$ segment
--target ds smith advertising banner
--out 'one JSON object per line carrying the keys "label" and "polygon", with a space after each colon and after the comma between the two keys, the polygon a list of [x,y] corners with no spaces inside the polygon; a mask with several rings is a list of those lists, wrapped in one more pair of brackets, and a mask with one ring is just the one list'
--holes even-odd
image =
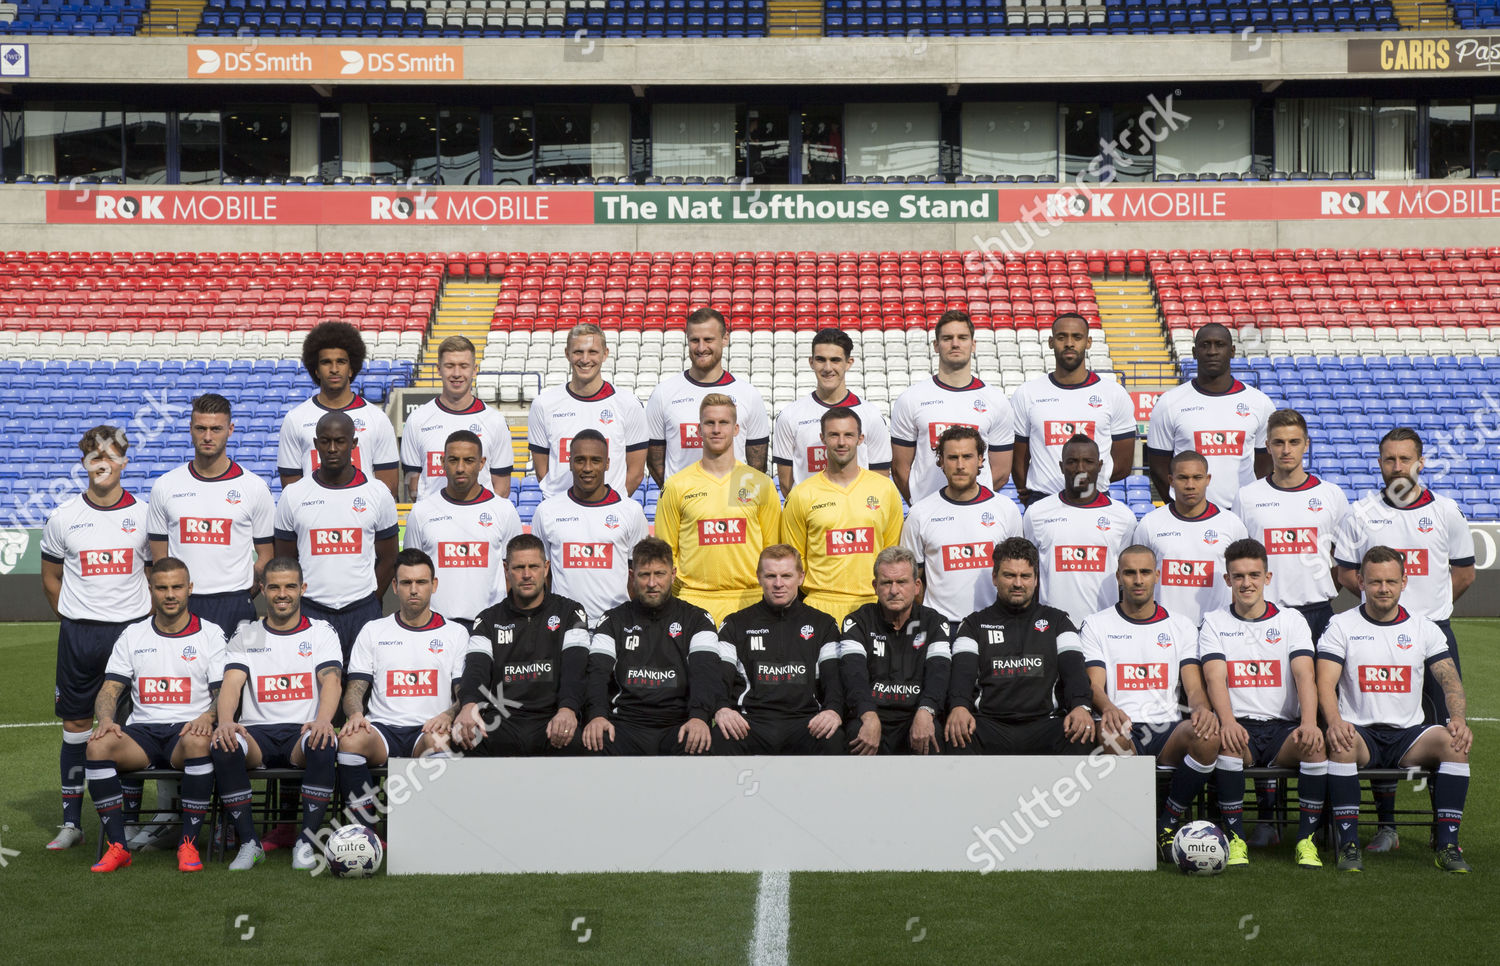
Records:
{"label": "ds smith advertising banner", "polygon": [[187,50],[189,78],[197,80],[258,80],[279,79],[302,80],[456,80],[464,77],[463,47],[456,45],[441,46],[397,45],[392,46],[291,44],[248,45],[242,43],[190,45]]}
{"label": "ds smith advertising banner", "polygon": [[49,224],[278,225],[494,225],[948,223],[1055,226],[1068,223],[1466,218],[1500,217],[1500,182],[1379,186],[1369,182],[1309,185],[1172,186],[1122,186],[1108,185],[977,189],[960,187],[845,189],[602,189],[284,188],[158,189],[148,186],[120,188],[58,188],[47,193],[46,219]]}

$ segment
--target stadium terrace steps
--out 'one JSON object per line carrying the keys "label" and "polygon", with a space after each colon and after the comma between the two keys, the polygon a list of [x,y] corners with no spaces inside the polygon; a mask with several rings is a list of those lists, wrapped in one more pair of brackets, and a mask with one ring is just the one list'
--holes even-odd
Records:
{"label": "stadium terrace steps", "polygon": [[1452,8],[1446,0],[1392,0],[1391,6],[1402,29],[1407,30],[1453,29],[1455,25]]}
{"label": "stadium terrace steps", "polygon": [[1139,277],[1096,279],[1094,285],[1102,329],[1109,341],[1109,354],[1124,383],[1132,390],[1164,389],[1176,384],[1175,369],[1170,351],[1164,339],[1159,310],[1148,279]]}
{"label": "stadium terrace steps", "polygon": [[456,335],[464,336],[474,343],[476,350],[476,369],[483,369],[489,330],[502,282],[477,282],[466,279],[448,279],[438,297],[435,319],[421,354],[415,386],[436,387],[440,385],[438,349],[445,338]]}
{"label": "stadium terrace steps", "polygon": [[767,0],[767,20],[768,36],[775,37],[821,36],[823,32],[823,0]]}
{"label": "stadium terrace steps", "polygon": [[207,0],[151,0],[141,23],[140,36],[166,36],[191,35],[197,32]]}

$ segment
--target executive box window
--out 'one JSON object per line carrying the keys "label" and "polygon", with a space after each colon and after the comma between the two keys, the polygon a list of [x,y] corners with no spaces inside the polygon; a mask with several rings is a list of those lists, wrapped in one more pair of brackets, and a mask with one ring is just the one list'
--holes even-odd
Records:
{"label": "executive box window", "polygon": [[436,180],[438,175],[438,121],[436,107],[427,105],[369,105],[369,160],[368,173],[375,178],[389,178],[397,182],[413,179]]}
{"label": "executive box window", "polygon": [[1304,98],[1277,100],[1275,116],[1275,169],[1290,173],[1319,174],[1373,172],[1372,101],[1364,98]]}
{"label": "executive box window", "polygon": [[852,176],[931,175],[939,173],[941,138],[941,121],[937,103],[861,103],[847,105],[845,109],[844,144],[845,148],[845,173]]}
{"label": "executive box window", "polygon": [[179,115],[178,124],[180,183],[189,185],[218,183],[221,163],[220,139],[221,121],[218,112],[184,112]]}
{"label": "executive box window", "polygon": [[162,184],[167,180],[167,113],[160,112],[126,111],[124,115],[125,180],[130,183]]}
{"label": "executive box window", "polygon": [[78,177],[123,176],[122,112],[113,106],[84,104],[53,104],[46,102],[31,102],[25,107],[23,125],[23,163],[26,173],[34,175],[55,175],[61,182]]}
{"label": "executive box window", "polygon": [[492,169],[494,183],[498,185],[524,185],[532,183],[535,145],[533,131],[534,113],[529,109],[501,107],[495,109],[493,123]]}
{"label": "executive box window", "polygon": [[1059,112],[1055,102],[1021,102],[999,103],[978,102],[963,104],[960,111],[962,153],[961,170],[965,175],[1053,175],[1057,173]]}
{"label": "executive box window", "polygon": [[1471,176],[1471,132],[1472,128],[1471,105],[1468,101],[1446,100],[1435,100],[1430,103],[1428,124],[1429,178],[1466,178]]}
{"label": "executive box window", "polygon": [[535,168],[537,177],[620,177],[629,174],[630,115],[627,104],[596,104],[592,105],[544,105],[537,107],[535,117]]}
{"label": "executive box window", "polygon": [[224,112],[220,130],[223,138],[223,175],[242,179],[248,177],[273,177],[284,178],[291,174],[292,125],[290,109],[279,106],[259,106],[252,108],[234,108]]}
{"label": "executive box window", "polygon": [[801,160],[802,182],[808,184],[842,183],[843,142],[842,109],[832,106],[821,106],[805,109],[802,114],[802,145]]}
{"label": "executive box window", "polygon": [[755,183],[786,184],[790,179],[790,146],[788,122],[789,115],[786,107],[768,106],[750,106],[742,109],[741,132],[740,140],[743,163],[739,171],[740,176],[752,179]]}
{"label": "executive box window", "polygon": [[480,111],[472,109],[456,108],[441,110],[438,118],[440,173],[439,182],[446,185],[476,185],[480,183]]}
{"label": "executive box window", "polygon": [[1418,113],[1415,101],[1388,101],[1375,103],[1374,136],[1374,177],[1382,179],[1405,179],[1417,177]]}
{"label": "executive box window", "polygon": [[1252,109],[1249,100],[1213,100],[1208,101],[1176,101],[1172,108],[1175,113],[1185,115],[1187,120],[1173,119],[1175,130],[1167,126],[1158,118],[1149,119],[1146,125],[1155,133],[1164,135],[1155,143],[1156,171],[1163,174],[1246,173],[1251,169]]}
{"label": "executive box window", "polygon": [[1475,147],[1474,154],[1476,172],[1485,171],[1500,173],[1500,105],[1495,102],[1476,101],[1473,106],[1473,134]]}
{"label": "executive box window", "polygon": [[652,109],[652,173],[664,177],[730,177],[736,174],[736,145],[735,106],[731,104],[657,104]]}

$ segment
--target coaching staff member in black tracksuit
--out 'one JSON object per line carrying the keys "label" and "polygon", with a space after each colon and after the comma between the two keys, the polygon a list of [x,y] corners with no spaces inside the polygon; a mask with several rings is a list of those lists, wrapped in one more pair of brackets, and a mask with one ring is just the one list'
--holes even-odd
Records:
{"label": "coaching staff member in black tracksuit", "polygon": [[829,615],[806,604],[798,596],[804,573],[799,553],[788,544],[776,544],[761,551],[756,575],[763,592],[762,601],[730,615],[718,632],[729,690],[715,716],[714,754],[843,754],[842,712],[844,701],[839,655],[841,637],[837,625]]}
{"label": "coaching staff member in black tracksuit", "polygon": [[670,546],[660,538],[648,537],[634,545],[629,566],[631,599],[607,611],[592,634],[586,679],[588,723],[583,732],[584,749],[609,755],[645,755],[700,754],[711,746],[710,718],[722,702],[723,672],[718,636],[708,613],[671,595],[676,573]]}
{"label": "coaching staff member in black tracksuit", "polygon": [[453,728],[459,744],[479,756],[530,756],[561,753],[574,754],[581,750],[579,719],[584,698],[589,635],[584,607],[571,599],[547,592],[548,564],[541,539],[522,533],[508,542],[504,562],[508,593],[502,600],[476,615],[459,690],[460,712]]}
{"label": "coaching staff member in black tracksuit", "polygon": [[965,618],[954,640],[945,738],[953,751],[986,754],[1084,754],[1092,747],[1095,729],[1090,707],[1091,690],[1076,629],[1065,611],[1040,604],[1037,598],[1039,557],[1036,547],[1024,538],[1012,537],[995,546],[992,573],[997,592],[997,602]]}

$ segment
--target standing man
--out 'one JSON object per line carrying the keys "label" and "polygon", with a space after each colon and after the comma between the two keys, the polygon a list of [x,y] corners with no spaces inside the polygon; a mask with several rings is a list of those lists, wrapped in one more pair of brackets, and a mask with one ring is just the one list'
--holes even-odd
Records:
{"label": "standing man", "polygon": [[1065,487],[1059,493],[1038,499],[1028,507],[1023,519],[1022,535],[1038,548],[1040,559],[1040,601],[1069,613],[1070,619],[1079,627],[1086,616],[1118,600],[1114,577],[1119,551],[1128,544],[1138,522],[1129,506],[1102,493],[1096,483],[1103,467],[1097,443],[1080,433],[1064,445],[1061,467]]}
{"label": "standing man", "polygon": [[1236,510],[1240,489],[1271,472],[1270,458],[1265,448],[1267,420],[1275,408],[1266,394],[1237,380],[1230,371],[1235,348],[1227,327],[1211,322],[1197,330],[1192,354],[1198,365],[1197,377],[1162,394],[1152,410],[1144,454],[1151,481],[1162,501],[1170,501],[1169,478],[1171,456],[1190,449],[1207,457],[1214,484],[1207,497],[1224,510]]}
{"label": "standing man", "polygon": [[859,607],[843,621],[840,651],[849,717],[844,730],[851,754],[934,754],[942,752],[939,717],[946,702],[951,672],[951,650],[954,627],[935,610],[917,602],[922,587],[914,555],[904,547],[888,547],[875,559],[873,586],[877,600]]}
{"label": "standing man", "polygon": [[1225,549],[1232,543],[1249,536],[1245,526],[1233,512],[1224,511],[1206,498],[1211,485],[1207,459],[1194,451],[1177,453],[1170,462],[1173,501],[1146,514],[1135,528],[1133,542],[1151,548],[1161,564],[1156,599],[1173,614],[1197,626],[1205,613],[1229,606],[1229,586],[1223,582]]}
{"label": "standing man", "polygon": [[[1100,714],[1100,741],[1106,754],[1155,756],[1159,771],[1171,770],[1170,785],[1158,823],[1158,852],[1160,861],[1169,861],[1171,843],[1185,811],[1214,773],[1220,746],[1219,724],[1204,691],[1198,658],[1196,628],[1154,601],[1158,562],[1150,548],[1134,544],[1121,552],[1116,573],[1120,602],[1085,619],[1080,636],[1092,689],[1092,705]],[[1180,684],[1191,715],[1184,721],[1178,702]]]}
{"label": "standing man", "polygon": [[611,457],[603,434],[587,428],[571,440],[569,486],[562,494],[544,499],[534,513],[531,532],[543,542],[550,562],[554,592],[582,604],[592,625],[627,598],[630,551],[649,533],[644,513],[639,503],[624,497],[607,483]]}
{"label": "standing man", "polygon": [[995,586],[985,571],[992,569],[994,547],[1003,540],[1021,534],[1022,516],[1012,501],[980,483],[986,445],[977,430],[969,426],[950,426],[939,435],[936,455],[946,485],[914,503],[902,529],[901,545],[912,552],[923,569],[927,603],[957,625],[964,617],[993,603]]}
{"label": "standing man", "polygon": [[842,719],[845,702],[841,668],[839,628],[830,617],[798,599],[804,573],[796,551],[787,544],[776,544],[761,551],[756,572],[763,594],[760,601],[729,616],[720,629],[721,653],[734,686],[714,715],[718,731],[713,748],[714,754],[844,754]]}
{"label": "standing man", "polygon": [[680,565],[677,592],[686,601],[707,610],[717,625],[731,613],[752,605],[760,595],[756,574],[761,549],[780,540],[782,508],[771,477],[735,459],[735,442],[740,432],[735,401],[726,395],[711,392],[702,398],[697,423],[702,457],[670,477],[657,503],[656,534],[667,542]]}
{"label": "standing man", "polygon": [[230,638],[239,623],[256,619],[253,597],[260,591],[262,571],[272,555],[274,503],[266,482],[246,471],[226,454],[226,445],[234,431],[229,400],[217,394],[203,394],[192,401],[190,430],[194,448],[193,460],[163,475],[153,484],[146,524],[153,559],[171,556],[184,561],[195,575],[192,613],[215,624]]}
{"label": "standing man", "polygon": [[[1329,764],[1328,795],[1337,837],[1339,871],[1363,871],[1358,839],[1359,796],[1358,768],[1423,768],[1433,771],[1434,838],[1437,869],[1461,874],[1471,871],[1456,841],[1470,778],[1469,753],[1474,738],[1466,723],[1466,698],[1459,674],[1443,635],[1430,619],[1411,613],[1400,603],[1410,579],[1404,574],[1405,552],[1378,545],[1364,552],[1358,573],[1365,603],[1334,618],[1318,646],[1317,681],[1320,707],[1327,723]],[[1446,724],[1424,723],[1419,695],[1428,677],[1435,679],[1445,694]]]}
{"label": "standing man", "polygon": [[1076,628],[1066,613],[1038,602],[1038,555],[1035,547],[1023,538],[1011,537],[996,545],[992,576],[998,599],[964,619],[954,640],[945,737],[949,748],[983,754],[1084,754],[1094,745],[1095,725],[1090,705],[1091,689]]}
{"label": "standing man", "polygon": [[306,769],[301,784],[302,824],[292,855],[292,868],[308,872],[317,866],[317,836],[333,794],[338,740],[332,723],[339,708],[343,668],[338,638],[332,627],[322,621],[311,621],[300,610],[305,585],[300,564],[285,556],[268,563],[264,571],[267,618],[241,625],[228,644],[212,753],[219,780],[219,795],[238,833],[242,856],[253,845],[246,859],[253,864],[263,857],[252,813],[249,770],[262,767]]}
{"label": "standing man", "polygon": [[630,565],[631,598],[608,612],[592,634],[586,678],[588,723],[582,735],[586,750],[611,756],[640,755],[702,754],[710,749],[712,739],[709,721],[722,702],[723,675],[719,640],[707,612],[672,596],[675,575],[670,548],[659,538],[645,537],[633,548]]}
{"label": "standing man", "polygon": [[[1382,545],[1395,549],[1404,557],[1404,573],[1408,583],[1402,602],[1411,613],[1432,620],[1443,634],[1455,670],[1461,675],[1461,665],[1450,619],[1454,604],[1475,581],[1475,552],[1471,530],[1455,502],[1426,488],[1419,479],[1423,464],[1423,442],[1418,433],[1408,427],[1398,427],[1387,432],[1378,446],[1383,489],[1364,496],[1349,512],[1334,539],[1339,584],[1359,597],[1362,591],[1356,564],[1371,547]],[[1377,806],[1378,831],[1367,848],[1376,852],[1390,851],[1400,846],[1394,823],[1396,782],[1371,782]],[[1422,697],[1423,721],[1443,725],[1448,719],[1444,689],[1434,677],[1426,677]]]}
{"label": "standing man", "polygon": [[400,449],[408,496],[415,502],[441,490],[445,484],[445,449],[447,440],[457,431],[468,431],[480,440],[483,463],[477,483],[504,499],[510,496],[513,455],[510,429],[503,415],[476,397],[472,391],[477,370],[475,346],[468,338],[456,335],[443,339],[438,348],[438,365],[441,391],[438,397],[420,406],[405,420]]}
{"label": "standing man", "polygon": [[432,606],[449,619],[471,628],[475,616],[504,593],[502,557],[510,540],[523,532],[519,516],[512,503],[481,484],[486,469],[481,437],[464,428],[449,434],[442,451],[445,486],[418,500],[407,516],[404,547],[422,550],[434,560],[440,582]]}
{"label": "standing man", "polygon": [[508,592],[499,602],[481,612],[473,625],[459,688],[460,712],[454,729],[460,745],[481,756],[530,756],[578,752],[590,638],[586,613],[580,603],[547,591],[549,569],[543,543],[532,534],[519,534],[508,543],[504,560]]}
{"label": "standing man", "polygon": [[[79,443],[81,462],[89,477],[86,491],[61,503],[47,519],[40,546],[42,590],[59,623],[53,712],[64,721],[60,761],[63,825],[47,849],[63,850],[82,842],[81,802],[85,777],[86,745],[93,730],[96,702],[114,646],[126,626],[150,613],[152,605],[145,574],[150,554],[146,523],[149,508],[121,487],[120,476],[127,463],[128,438],[122,429],[105,424],[86,431]],[[140,784],[133,784],[131,820],[140,803]]]}
{"label": "standing man", "polygon": [[608,485],[628,500],[643,481],[648,443],[644,410],[634,395],[619,392],[603,378],[603,367],[609,355],[603,330],[590,322],[574,326],[567,337],[566,350],[571,369],[570,379],[562,385],[543,391],[531,404],[528,420],[528,440],[536,475],[545,499],[565,494],[573,481],[570,470],[572,441],[585,431],[592,430],[607,440]]}
{"label": "standing man", "polygon": [[681,374],[664,378],[651,394],[645,412],[649,442],[646,464],[658,487],[693,463],[703,445],[697,420],[703,400],[710,393],[730,398],[740,414],[741,432],[733,441],[735,458],[765,474],[771,425],[762,393],[750,383],[735,379],[722,365],[722,356],[730,341],[723,314],[712,308],[701,308],[692,313],[684,324],[690,368]]}
{"label": "standing man", "polygon": [[1065,486],[1059,470],[1063,445],[1075,435],[1085,435],[1099,444],[1102,462],[1101,477],[1110,483],[1129,477],[1134,463],[1137,432],[1134,402],[1119,382],[1102,378],[1086,366],[1086,353],[1092,344],[1087,320],[1077,313],[1065,313],[1054,319],[1048,344],[1054,354],[1055,366],[1053,372],[1024,383],[1011,398],[1016,428],[1013,474],[1021,500],[1025,505],[1058,492]]}
{"label": "standing man", "polygon": [[310,618],[328,622],[338,634],[345,659],[364,624],[381,616],[380,591],[391,583],[397,554],[397,521],[395,504],[389,490],[360,471],[351,455],[359,448],[353,421],[345,412],[328,412],[318,422],[315,441],[321,464],[307,477],[299,479],[283,490],[276,510],[274,532],[276,555],[298,560],[306,577],[307,593],[300,606]]}
{"label": "standing man", "polygon": [[807,564],[806,602],[839,621],[860,604],[873,602],[865,577],[879,552],[898,543],[903,522],[899,494],[888,477],[860,467],[856,460],[864,438],[861,418],[854,410],[837,406],[821,416],[821,447],[827,452],[823,468],[792,491],[782,516],[782,541],[791,545]]}
{"label": "standing man", "polygon": [[979,468],[978,483],[990,490],[999,491],[1012,474],[1013,411],[1002,393],[990,387],[972,373],[971,364],[974,347],[974,326],[967,313],[957,309],[944,312],[934,328],[933,348],[939,362],[936,374],[912,385],[899,396],[892,407],[891,476],[906,502],[914,506],[944,485],[936,443],[946,429],[957,426],[973,428],[982,440],[981,455],[988,449],[988,464]]}
{"label": "standing man", "polygon": [[314,326],[303,341],[302,360],[305,369],[319,390],[314,396],[292,408],[282,421],[277,463],[283,489],[319,468],[320,455],[315,444],[316,428],[324,414],[338,411],[347,415],[364,445],[354,452],[355,468],[386,486],[393,500],[397,494],[399,461],[394,430],[384,411],[353,392],[352,384],[364,365],[367,348],[358,330],[348,323],[331,321]]}
{"label": "standing man", "polygon": [[818,473],[825,463],[825,445],[821,438],[822,416],[834,409],[848,409],[858,414],[865,435],[857,449],[857,464],[885,476],[890,476],[892,457],[890,434],[884,417],[877,408],[848,390],[845,378],[854,360],[853,342],[843,330],[827,326],[814,335],[808,363],[816,378],[816,388],[810,395],[792,402],[779,413],[775,422],[774,462],[782,495],[786,497],[794,485]]}

